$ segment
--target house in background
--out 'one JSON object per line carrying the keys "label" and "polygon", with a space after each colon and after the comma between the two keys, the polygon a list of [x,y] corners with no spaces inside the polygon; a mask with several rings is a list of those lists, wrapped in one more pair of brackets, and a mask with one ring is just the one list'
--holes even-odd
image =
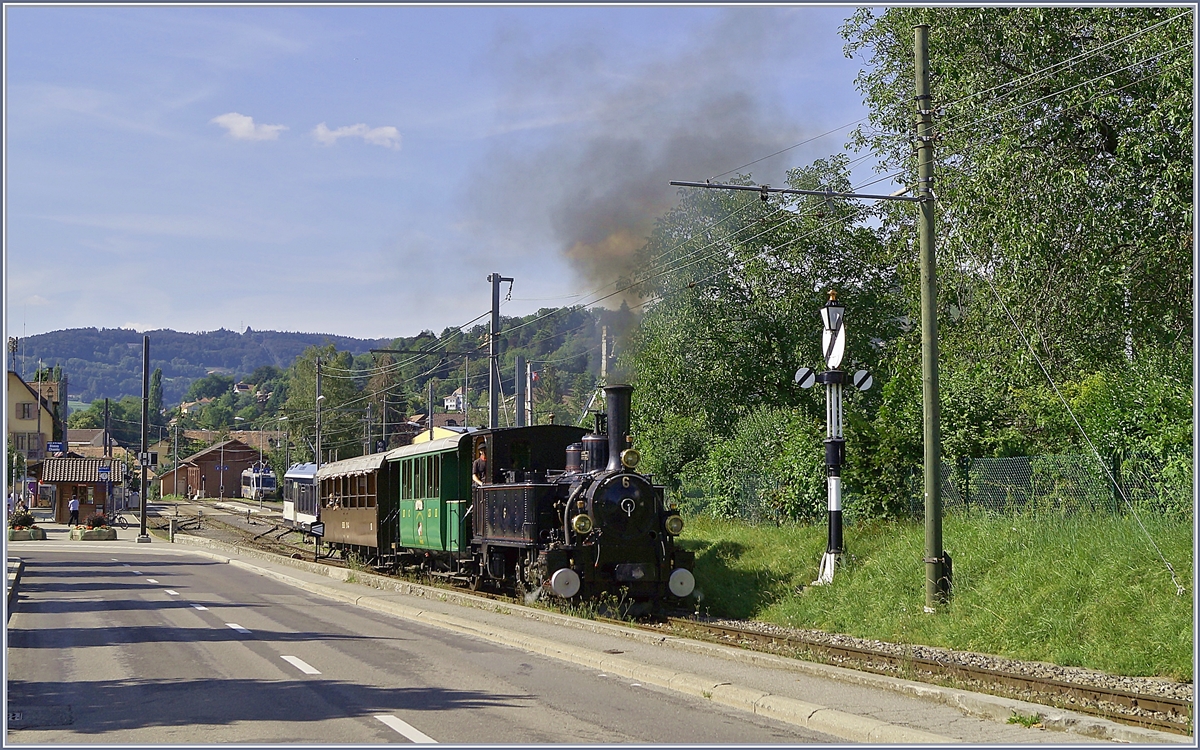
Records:
{"label": "house in background", "polygon": [[194,496],[198,491],[201,497],[235,498],[241,496],[241,474],[259,461],[259,451],[239,440],[233,439],[215,444],[181,460],[179,465],[174,471],[167,471],[157,477],[163,495],[174,494],[177,485],[180,493],[188,492]]}
{"label": "house in background", "polygon": [[[57,385],[50,383],[27,384],[15,371],[9,370],[7,378],[7,396],[8,404],[7,423],[8,439],[27,461],[27,466],[31,472],[34,464],[46,459],[46,445],[53,440],[57,424],[53,402],[49,397],[51,389],[57,394]],[[39,386],[43,390],[40,396],[37,390]]]}
{"label": "house in background", "polygon": [[448,411],[462,412],[464,407],[463,390],[461,386],[450,395],[444,398],[444,408]]}

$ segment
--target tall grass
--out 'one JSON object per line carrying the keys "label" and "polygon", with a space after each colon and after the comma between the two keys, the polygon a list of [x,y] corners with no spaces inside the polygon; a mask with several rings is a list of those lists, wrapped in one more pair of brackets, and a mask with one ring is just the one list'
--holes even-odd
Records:
{"label": "tall grass", "polygon": [[954,586],[951,603],[934,614],[924,613],[923,525],[919,522],[870,522],[846,528],[847,555],[831,586],[812,586],[827,537],[824,526],[757,526],[700,516],[690,519],[680,542],[697,553],[696,572],[702,614],[750,619],[904,643],[931,645],[1103,670],[1111,673],[1190,680],[1193,676],[1193,540],[1190,522],[1142,519],[1185,591],[1178,596],[1171,575],[1133,518],[1100,514],[1077,517],[1013,517],[947,516],[943,526],[944,546],[953,557]]}

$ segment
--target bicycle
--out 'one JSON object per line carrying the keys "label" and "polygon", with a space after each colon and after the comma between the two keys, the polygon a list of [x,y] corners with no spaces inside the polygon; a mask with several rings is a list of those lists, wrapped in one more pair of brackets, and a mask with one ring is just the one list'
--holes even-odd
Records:
{"label": "bicycle", "polygon": [[128,529],[129,525],[128,521],[120,510],[116,510],[111,513],[108,519],[109,525],[111,527],[119,527],[123,529]]}

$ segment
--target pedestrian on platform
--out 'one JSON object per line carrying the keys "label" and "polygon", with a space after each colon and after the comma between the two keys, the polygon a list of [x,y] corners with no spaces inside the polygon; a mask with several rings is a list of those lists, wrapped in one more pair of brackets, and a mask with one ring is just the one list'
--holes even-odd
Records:
{"label": "pedestrian on platform", "polygon": [[10,517],[13,515],[15,508],[15,493],[9,492],[7,499],[7,512]]}
{"label": "pedestrian on platform", "polygon": [[70,513],[68,525],[77,525],[79,521],[79,507],[80,503],[78,497],[73,494],[69,502],[68,507]]}

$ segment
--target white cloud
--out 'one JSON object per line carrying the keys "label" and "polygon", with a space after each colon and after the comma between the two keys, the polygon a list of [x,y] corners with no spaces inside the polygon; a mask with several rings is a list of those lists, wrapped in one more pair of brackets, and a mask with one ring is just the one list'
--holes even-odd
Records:
{"label": "white cloud", "polygon": [[25,299],[25,303],[34,306],[41,306],[50,304],[50,301],[40,295],[35,294]]}
{"label": "white cloud", "polygon": [[339,138],[350,137],[361,137],[368,144],[383,146],[398,150],[401,145],[401,135],[396,127],[390,126],[371,128],[361,123],[330,130],[323,121],[314,129],[313,134],[319,143],[329,146],[334,145]]}
{"label": "white cloud", "polygon": [[274,140],[278,138],[279,131],[289,129],[285,125],[256,125],[252,117],[246,116],[235,112],[231,112],[214,118],[210,121],[227,129],[230,136],[240,140]]}

